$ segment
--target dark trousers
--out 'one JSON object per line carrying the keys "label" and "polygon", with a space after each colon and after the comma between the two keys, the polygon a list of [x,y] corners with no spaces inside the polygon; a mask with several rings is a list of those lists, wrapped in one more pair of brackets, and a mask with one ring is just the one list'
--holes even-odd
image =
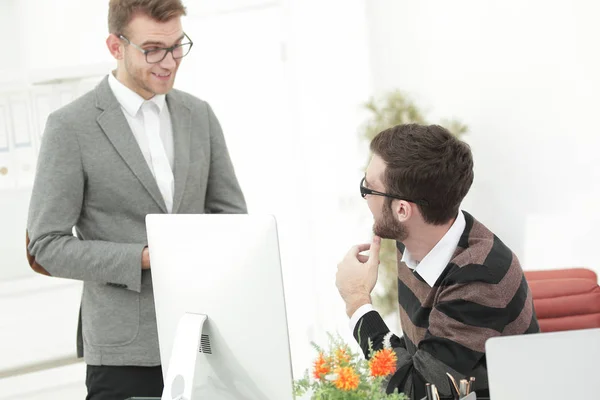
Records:
{"label": "dark trousers", "polygon": [[132,397],[161,397],[163,388],[163,383],[162,370],[160,366],[152,367],[120,366],[99,366],[87,365],[86,384],[88,392],[86,400],[123,400]]}

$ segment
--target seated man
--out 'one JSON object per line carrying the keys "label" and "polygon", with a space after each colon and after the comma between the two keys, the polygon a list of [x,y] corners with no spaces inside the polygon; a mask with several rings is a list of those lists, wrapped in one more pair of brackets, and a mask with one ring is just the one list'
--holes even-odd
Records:
{"label": "seated man", "polygon": [[[396,371],[389,380],[387,388],[388,394],[397,389],[415,399],[425,397],[425,382],[434,383],[442,396],[451,394],[446,372],[458,379],[475,377],[474,387],[478,395],[486,395],[488,386],[485,347],[486,340],[491,337],[539,332],[531,294],[518,259],[506,245],[481,223],[459,208],[473,181],[473,162],[470,147],[439,126],[423,126],[411,124],[397,126],[379,133],[370,145],[373,156],[359,188],[374,217],[374,238],[372,244],[354,246],[338,265],[336,284],[345,304],[354,335],[368,359],[370,341],[374,352],[385,344],[394,348],[398,359]],[[398,252],[398,298],[403,337],[397,337],[391,333],[381,317],[372,307],[370,295],[376,284],[378,273],[380,238],[396,239]],[[359,253],[371,249],[368,257]]]}

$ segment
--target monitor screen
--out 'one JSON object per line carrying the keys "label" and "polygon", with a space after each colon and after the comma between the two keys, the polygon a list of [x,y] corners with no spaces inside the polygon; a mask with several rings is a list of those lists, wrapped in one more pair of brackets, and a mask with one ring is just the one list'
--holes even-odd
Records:
{"label": "monitor screen", "polygon": [[200,399],[224,400],[229,399],[283,400],[292,399],[292,373],[286,312],[276,223],[274,217],[259,215],[219,215],[215,214],[173,215],[147,215],[146,220],[160,352],[165,382],[164,399],[189,398],[184,395],[192,393],[191,400]]}

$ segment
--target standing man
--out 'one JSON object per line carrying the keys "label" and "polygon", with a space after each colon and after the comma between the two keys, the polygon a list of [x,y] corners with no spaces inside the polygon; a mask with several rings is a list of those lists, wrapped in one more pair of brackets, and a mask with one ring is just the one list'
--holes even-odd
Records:
{"label": "standing man", "polygon": [[[134,396],[161,396],[163,385],[145,223],[145,215],[155,213],[247,213],[246,204],[235,174],[218,120],[207,103],[189,94],[173,89],[174,80],[182,59],[191,51],[193,43],[182,29],[181,18],[187,12],[180,0],[109,0],[109,34],[106,43],[118,66],[95,89],[50,115],[44,132],[28,219],[28,259],[35,270],[53,276],[84,281],[81,316],[85,360],[87,364],[87,400],[122,399]],[[74,226],[78,236],[71,235]]]}
{"label": "standing man", "polygon": [[[375,352],[387,345],[393,348],[397,356],[397,369],[387,384],[388,393],[397,389],[415,399],[425,398],[425,383],[434,383],[442,395],[450,395],[447,372],[457,379],[476,377],[474,387],[479,395],[486,395],[488,387],[485,342],[490,337],[540,332],[531,293],[516,255],[494,234],[472,216],[459,208],[473,181],[473,161],[470,148],[440,126],[398,125],[382,132],[371,143],[372,158],[360,186],[361,193],[374,217],[374,238],[372,244],[354,246],[338,265],[336,284],[344,301],[354,335],[368,359],[370,342]],[[396,239],[398,251],[398,291],[402,338],[392,334],[379,314],[373,310],[370,295],[376,284],[379,261],[380,238]],[[368,257],[359,253],[371,249]]]}

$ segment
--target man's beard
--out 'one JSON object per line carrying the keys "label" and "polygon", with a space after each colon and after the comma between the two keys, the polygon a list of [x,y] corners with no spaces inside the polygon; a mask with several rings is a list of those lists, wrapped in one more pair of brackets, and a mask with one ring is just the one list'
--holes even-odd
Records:
{"label": "man's beard", "polygon": [[401,242],[407,238],[408,234],[406,227],[395,219],[392,213],[391,206],[386,203],[383,207],[383,211],[380,219],[374,222],[373,229],[374,234],[382,238],[395,240]]}

